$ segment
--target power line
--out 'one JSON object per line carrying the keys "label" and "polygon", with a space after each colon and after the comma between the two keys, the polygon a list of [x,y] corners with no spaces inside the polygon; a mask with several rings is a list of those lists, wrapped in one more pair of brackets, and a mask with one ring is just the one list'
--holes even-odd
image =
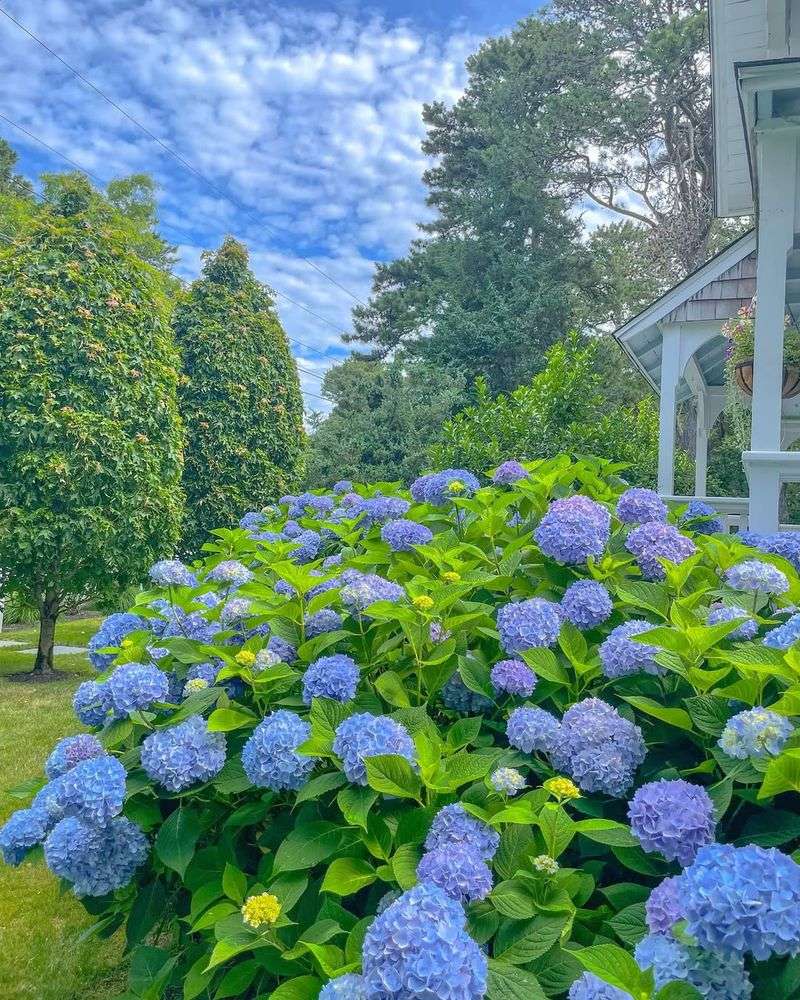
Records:
{"label": "power line", "polygon": [[[281,238],[288,235],[264,220],[257,220],[247,207],[236,198],[219,187],[188,160],[159,138],[137,119],[107,95],[90,80],[57,53],[42,39],[7,11],[0,6],[0,13],[13,23],[57,60],[77,78],[138,128],[185,168],[201,180],[220,197],[224,198],[236,206],[249,217]],[[305,255],[297,254],[300,258],[327,280],[343,291],[359,304],[366,305],[358,296]]]}
{"label": "power line", "polygon": [[[47,143],[34,133],[0,112],[0,119],[6,122],[26,136],[92,179],[100,186],[104,186],[105,182],[100,177],[81,165],[61,151]],[[330,327],[342,337],[345,332],[335,323],[271,284],[272,289],[276,295]],[[322,357],[327,360],[332,360],[325,353],[298,339],[289,337],[289,340]],[[184,233],[168,223],[161,226],[172,231],[178,236],[191,241],[194,246],[194,237]],[[39,197],[35,191],[33,197]]]}

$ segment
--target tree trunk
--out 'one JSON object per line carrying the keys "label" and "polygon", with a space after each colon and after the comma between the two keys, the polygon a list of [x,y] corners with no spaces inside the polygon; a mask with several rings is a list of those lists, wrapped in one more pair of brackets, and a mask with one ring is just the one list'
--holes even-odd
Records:
{"label": "tree trunk", "polygon": [[58,593],[51,589],[46,592],[40,606],[40,627],[37,653],[33,673],[39,675],[54,674],[53,651],[56,621],[60,610]]}

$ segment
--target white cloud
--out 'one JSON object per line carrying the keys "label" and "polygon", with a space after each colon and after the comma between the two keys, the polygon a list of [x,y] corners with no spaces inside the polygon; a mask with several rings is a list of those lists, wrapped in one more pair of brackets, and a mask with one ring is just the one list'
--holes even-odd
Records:
{"label": "white cloud", "polygon": [[[306,256],[363,300],[369,295],[373,256],[383,260],[404,252],[426,213],[421,176],[422,103],[433,100],[454,101],[465,79],[464,61],[480,40],[460,30],[447,36],[426,34],[409,23],[391,23],[372,15],[359,16],[260,3],[254,0],[225,5],[209,0],[88,0],[78,5],[64,0],[10,0],[10,10],[99,87],[247,208],[244,212],[190,174],[7,20],[0,19],[0,63],[4,113],[106,180],[126,172],[147,170],[162,184],[161,215],[167,237],[180,246],[182,276],[196,275],[201,248],[216,245],[228,231],[247,241],[258,277],[317,312],[339,329],[349,328],[352,299],[303,262]],[[288,333],[333,358],[345,353],[336,331],[285,300],[277,300]],[[9,128],[6,137],[41,165],[43,152]],[[56,159],[46,158],[48,169],[62,169]]]}

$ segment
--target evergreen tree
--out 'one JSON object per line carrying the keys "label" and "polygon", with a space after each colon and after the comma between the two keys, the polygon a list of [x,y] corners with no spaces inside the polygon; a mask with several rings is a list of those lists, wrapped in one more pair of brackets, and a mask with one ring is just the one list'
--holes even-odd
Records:
{"label": "evergreen tree", "polygon": [[184,484],[187,506],[182,545],[187,552],[196,553],[214,528],[234,525],[245,510],[261,507],[296,488],[303,474],[305,439],[302,423],[303,405],[296,368],[269,291],[250,272],[246,247],[229,237],[216,252],[205,254],[202,272],[175,311],[174,328],[183,353],[184,378],[180,391],[180,406],[187,432]]}

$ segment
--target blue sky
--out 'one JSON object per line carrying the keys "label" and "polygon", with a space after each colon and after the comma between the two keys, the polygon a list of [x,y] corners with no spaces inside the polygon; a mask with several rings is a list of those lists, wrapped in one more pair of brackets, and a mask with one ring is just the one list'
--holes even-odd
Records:
{"label": "blue sky", "polygon": [[[324,322],[278,295],[279,312],[292,342],[306,392],[319,393],[319,375],[346,352],[338,331],[348,329],[353,298],[307,264],[306,257],[360,299],[367,299],[374,262],[404,253],[426,211],[420,176],[426,164],[420,149],[423,101],[455,101],[465,80],[464,61],[486,36],[505,31],[534,8],[514,0],[447,2],[440,0],[385,0],[381,3],[333,3],[326,0],[272,4],[257,0],[0,0],[0,4],[234,199],[225,198],[184,169],[8,20],[0,15],[0,111],[105,181],[136,170],[152,172],[160,184],[160,211],[164,235],[180,247],[180,274],[189,279],[197,274],[200,253],[231,232],[248,243],[257,275],[276,289],[320,315]],[[18,149],[24,173],[68,169],[65,163],[1,120],[0,133]],[[309,394],[308,408],[327,408]]]}

